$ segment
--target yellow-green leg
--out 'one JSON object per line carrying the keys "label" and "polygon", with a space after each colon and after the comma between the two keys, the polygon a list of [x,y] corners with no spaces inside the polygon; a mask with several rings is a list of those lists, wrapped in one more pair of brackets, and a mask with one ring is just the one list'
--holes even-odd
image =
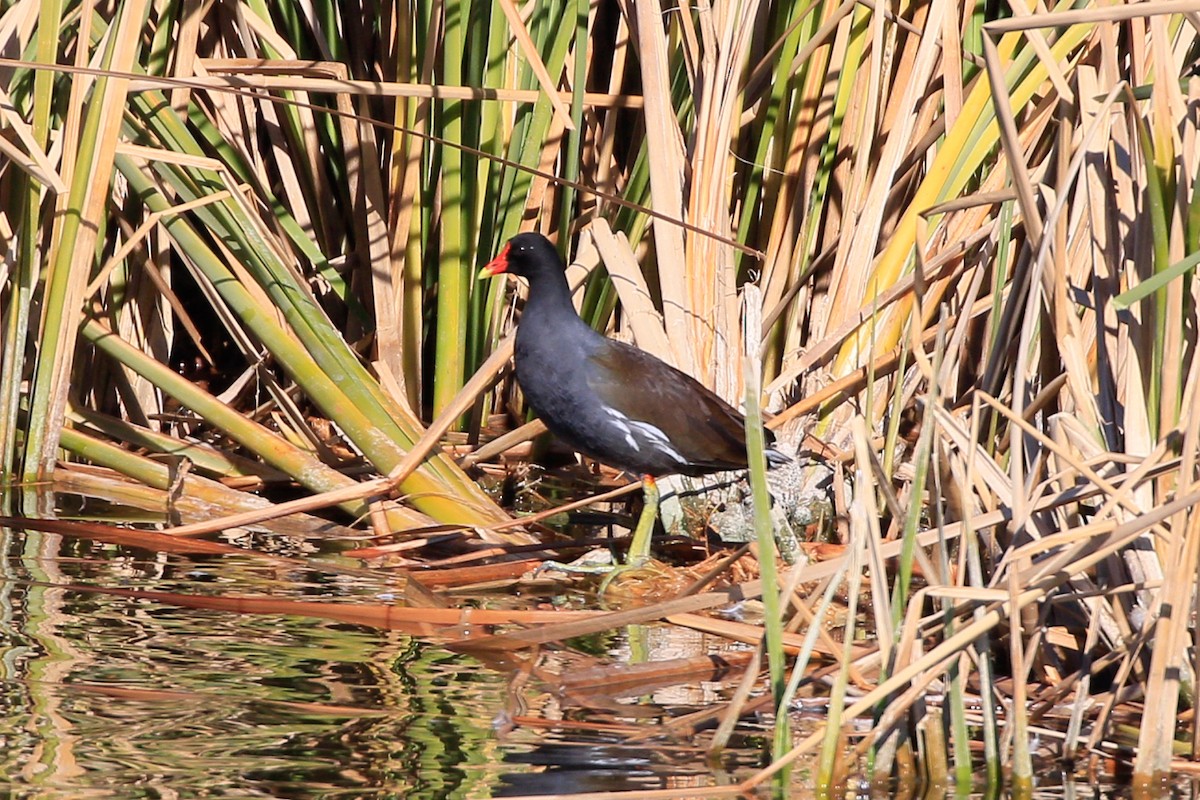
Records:
{"label": "yellow-green leg", "polygon": [[644,507],[634,532],[626,558],[626,565],[632,567],[641,566],[648,560],[652,535],[659,508],[660,493],[654,478],[648,475],[642,476],[644,495]]}
{"label": "yellow-green leg", "polygon": [[649,475],[643,475],[644,506],[630,543],[624,565],[615,565],[602,581],[598,589],[599,596],[603,596],[613,579],[623,572],[638,569],[646,565],[649,560],[650,546],[654,527],[658,513],[660,493],[654,478]]}

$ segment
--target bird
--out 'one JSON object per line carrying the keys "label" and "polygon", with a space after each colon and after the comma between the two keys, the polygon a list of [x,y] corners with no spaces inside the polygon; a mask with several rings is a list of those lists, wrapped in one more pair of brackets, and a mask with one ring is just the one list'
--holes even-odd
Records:
{"label": "bird", "polygon": [[[575,310],[565,272],[566,266],[552,243],[538,232],[526,232],[514,236],[479,273],[480,280],[510,273],[528,282],[528,296],[517,326],[514,355],[515,377],[529,405],[550,431],[571,448],[595,460],[642,477],[645,502],[626,557],[626,566],[639,566],[648,560],[651,535],[658,511],[659,491],[654,478],[674,474],[696,477],[715,472],[748,468],[744,416],[691,376],[634,346],[602,335],[585,322]],[[792,460],[773,446],[773,434],[765,429],[767,466],[778,466]]]}

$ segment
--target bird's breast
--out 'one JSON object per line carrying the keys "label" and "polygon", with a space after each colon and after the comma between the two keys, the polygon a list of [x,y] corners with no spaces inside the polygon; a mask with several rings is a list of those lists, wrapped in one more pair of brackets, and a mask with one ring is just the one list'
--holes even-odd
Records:
{"label": "bird's breast", "polygon": [[535,331],[526,332],[526,328],[519,328],[515,345],[515,368],[517,380],[527,400],[542,417],[562,417],[579,404],[587,390],[585,371],[585,354],[579,345],[563,337],[533,335]]}

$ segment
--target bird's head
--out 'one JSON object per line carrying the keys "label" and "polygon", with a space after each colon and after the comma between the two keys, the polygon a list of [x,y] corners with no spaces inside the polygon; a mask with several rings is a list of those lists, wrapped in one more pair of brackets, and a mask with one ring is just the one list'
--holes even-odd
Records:
{"label": "bird's head", "polygon": [[560,274],[564,271],[564,266],[555,248],[547,238],[537,232],[526,232],[513,237],[489,263],[483,267],[478,276],[481,279],[488,278],[504,273],[508,273],[529,279],[543,273],[556,272]]}

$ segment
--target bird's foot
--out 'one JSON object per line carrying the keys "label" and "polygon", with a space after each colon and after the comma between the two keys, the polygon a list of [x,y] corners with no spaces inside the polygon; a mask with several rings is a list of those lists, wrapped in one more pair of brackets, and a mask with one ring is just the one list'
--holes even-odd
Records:
{"label": "bird's foot", "polygon": [[[648,559],[636,559],[625,564],[613,565],[601,582],[597,591],[601,597],[605,596],[612,583],[620,576],[632,577],[642,572],[648,572],[652,562]],[[622,582],[626,579],[622,578]]]}
{"label": "bird's foot", "polygon": [[[582,559],[568,564],[554,561],[547,561],[538,566],[534,572],[535,576],[547,571],[556,571],[570,574],[587,575],[604,575],[597,590],[600,596],[604,596],[611,588],[615,591],[619,586],[621,594],[644,594],[637,587],[649,584],[660,579],[664,572],[662,564],[648,557],[636,558],[625,564],[613,564],[607,552],[601,556]],[[600,559],[608,559],[607,564]]]}
{"label": "bird's foot", "polygon": [[536,577],[547,571],[554,571],[572,574],[594,575],[607,574],[615,568],[610,556],[608,562],[604,563],[598,560],[590,560],[581,559],[575,562],[566,563],[550,560],[542,562],[534,571],[534,576]]}

